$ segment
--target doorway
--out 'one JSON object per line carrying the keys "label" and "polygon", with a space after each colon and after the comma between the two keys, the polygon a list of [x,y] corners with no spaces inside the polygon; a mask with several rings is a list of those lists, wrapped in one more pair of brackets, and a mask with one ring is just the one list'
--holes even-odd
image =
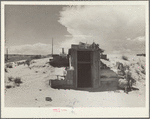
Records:
{"label": "doorway", "polygon": [[77,87],[80,88],[87,88],[92,87],[91,74],[91,52],[89,51],[78,51],[77,54],[77,76],[78,74],[77,79],[78,77],[77,82]]}

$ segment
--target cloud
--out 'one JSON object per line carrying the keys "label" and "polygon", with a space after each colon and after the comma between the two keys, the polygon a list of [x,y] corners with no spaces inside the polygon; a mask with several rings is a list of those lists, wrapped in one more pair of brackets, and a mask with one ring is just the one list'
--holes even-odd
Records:
{"label": "cloud", "polygon": [[65,37],[80,37],[78,38],[82,37],[86,37],[84,36],[89,37],[93,37],[89,35],[90,36],[86,35],[73,35],[75,36],[69,35],[65,35]]}
{"label": "cloud", "polygon": [[[38,55],[38,54],[42,55],[51,54],[52,52],[52,48],[51,44],[49,44],[37,43],[32,45],[28,44],[16,46],[13,46],[9,47],[9,53],[12,54],[28,54],[31,55],[29,54],[34,55]],[[61,51],[60,47],[56,46],[52,47],[54,48],[53,53],[57,53],[61,52],[60,49]]]}
{"label": "cloud", "polygon": [[131,38],[127,38],[126,40],[131,41]]}
{"label": "cloud", "polygon": [[130,55],[131,51],[130,49],[120,48],[120,50],[113,50],[113,52],[111,53],[116,54],[128,54],[129,53]]}
{"label": "cloud", "polygon": [[132,40],[134,41],[138,41],[145,42],[145,36],[142,36],[138,37]]}
{"label": "cloud", "polygon": [[136,41],[145,42],[145,36],[140,36],[134,39],[128,38],[125,40],[132,41]]}
{"label": "cloud", "polygon": [[137,52],[137,45],[134,43],[129,44],[130,39],[135,39],[137,39],[132,41],[139,41],[143,40],[141,36],[145,36],[145,7],[143,6],[129,6],[125,5],[121,6],[117,6],[113,5],[113,6],[108,5],[108,6],[101,5],[97,6],[90,5],[88,6],[80,6],[64,7],[63,11],[60,12],[60,19],[58,22],[66,27],[68,32],[73,36],[71,37],[65,41],[61,42],[61,45],[69,48],[74,43],[79,43],[80,41],[90,43],[94,42],[99,43],[101,48],[105,49],[106,52],[120,51],[120,54],[123,49],[128,49],[132,51],[130,52]]}

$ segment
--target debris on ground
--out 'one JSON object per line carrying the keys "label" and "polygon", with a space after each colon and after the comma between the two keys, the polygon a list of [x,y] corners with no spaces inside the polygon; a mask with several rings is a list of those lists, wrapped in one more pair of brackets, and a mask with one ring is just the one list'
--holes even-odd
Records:
{"label": "debris on ground", "polygon": [[46,97],[45,99],[46,101],[50,101],[51,102],[52,101],[51,97]]}

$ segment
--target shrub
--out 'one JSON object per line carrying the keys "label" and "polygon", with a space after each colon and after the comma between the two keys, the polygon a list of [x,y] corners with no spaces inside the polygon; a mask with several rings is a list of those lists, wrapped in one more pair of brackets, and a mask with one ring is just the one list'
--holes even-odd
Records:
{"label": "shrub", "polygon": [[34,61],[30,62],[33,63],[37,63]]}
{"label": "shrub", "polygon": [[22,83],[22,82],[20,77],[16,77],[14,80],[15,83],[18,84]]}
{"label": "shrub", "polygon": [[136,85],[136,80],[131,77],[130,78],[131,80],[133,85]]}
{"label": "shrub", "polygon": [[28,61],[27,59],[25,63],[29,66],[30,66],[30,64],[31,60],[29,58]]}
{"label": "shrub", "polygon": [[144,68],[141,72],[144,74],[146,74],[145,70]]}
{"label": "shrub", "polygon": [[12,64],[8,63],[10,64],[6,64],[6,68],[13,68]]}
{"label": "shrub", "polygon": [[135,70],[138,75],[140,74],[139,70]]}
{"label": "shrub", "polygon": [[145,69],[145,66],[143,65],[140,66],[142,67],[140,68]]}
{"label": "shrub", "polygon": [[117,69],[121,69],[119,70],[124,71],[124,65],[122,63],[118,63],[120,64],[117,64]]}
{"label": "shrub", "polygon": [[124,60],[127,60],[128,62],[128,57],[126,56],[122,56],[123,61]]}
{"label": "shrub", "polygon": [[139,60],[137,63],[140,67],[141,64]]}
{"label": "shrub", "polygon": [[5,68],[5,72],[8,72],[7,68]]}
{"label": "shrub", "polygon": [[11,85],[7,85],[6,88],[8,89],[12,87]]}
{"label": "shrub", "polygon": [[6,56],[5,59],[5,63],[9,61],[8,60]]}
{"label": "shrub", "polygon": [[36,55],[31,58],[33,59],[39,59],[43,56],[39,55]]}
{"label": "shrub", "polygon": [[14,81],[12,79],[14,78],[11,76],[9,77],[8,78],[9,81]]}
{"label": "shrub", "polygon": [[52,99],[51,97],[46,97],[45,99],[46,101],[50,101],[51,103]]}

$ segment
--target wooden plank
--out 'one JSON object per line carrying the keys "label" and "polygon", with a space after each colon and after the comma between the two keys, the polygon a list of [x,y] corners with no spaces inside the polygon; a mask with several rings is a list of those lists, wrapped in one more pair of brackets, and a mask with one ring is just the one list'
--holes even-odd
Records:
{"label": "wooden plank", "polygon": [[85,64],[90,64],[92,62],[86,62],[78,61],[78,63]]}
{"label": "wooden plank", "polygon": [[97,56],[98,60],[97,58],[98,62],[98,82],[99,86],[97,87],[100,87],[101,83],[100,85],[101,72],[101,68],[99,67],[101,67],[100,54],[98,50],[97,52],[98,58]]}
{"label": "wooden plank", "polygon": [[75,88],[77,88],[77,82],[78,78],[76,77],[78,77],[77,70],[77,50],[73,51],[75,52],[75,59],[74,57],[75,63],[74,61],[75,66],[74,64],[75,68],[74,70],[75,72],[75,81],[74,79]]}
{"label": "wooden plank", "polygon": [[73,71],[75,70],[67,70],[67,84],[72,85],[73,85]]}
{"label": "wooden plank", "polygon": [[113,78],[109,78],[105,77],[107,78],[101,78],[101,81],[117,81],[118,83],[119,77]]}
{"label": "wooden plank", "polygon": [[93,74],[92,78],[93,76],[93,85],[94,83],[93,87],[96,88],[100,87],[99,86],[99,52],[98,51],[94,51],[93,54],[93,63],[92,68],[93,72],[92,70]]}

